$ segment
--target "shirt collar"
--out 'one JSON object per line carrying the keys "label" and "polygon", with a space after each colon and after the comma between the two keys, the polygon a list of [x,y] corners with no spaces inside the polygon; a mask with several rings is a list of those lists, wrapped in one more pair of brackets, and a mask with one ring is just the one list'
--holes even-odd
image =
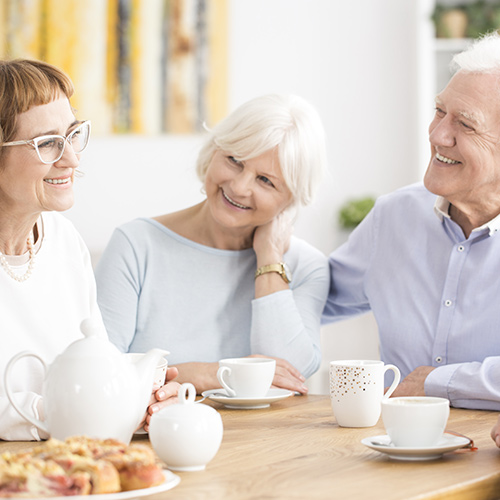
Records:
{"label": "shirt collar", "polygon": [[[441,196],[437,196],[434,206],[434,212],[442,222],[444,218],[451,219],[449,212],[450,207],[451,203]],[[473,232],[479,231],[488,228],[490,236],[500,230],[500,214],[496,216],[496,217],[479,227],[474,229]]]}
{"label": "shirt collar", "polygon": [[449,212],[450,204],[447,200],[440,196],[437,196],[434,206],[434,211],[441,222],[445,218],[451,219],[450,218]]}

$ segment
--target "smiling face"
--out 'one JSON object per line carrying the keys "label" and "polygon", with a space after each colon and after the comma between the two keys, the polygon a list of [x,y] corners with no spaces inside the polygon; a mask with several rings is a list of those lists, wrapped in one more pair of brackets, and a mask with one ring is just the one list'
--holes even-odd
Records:
{"label": "smiling face", "polygon": [[[75,154],[71,146],[67,144],[63,156],[56,163],[48,165],[41,162],[34,148],[30,145],[20,145],[4,147],[0,164],[0,209],[17,213],[37,214],[43,211],[62,211],[71,208],[74,201],[73,186],[74,170],[79,166],[79,155]],[[77,123],[68,99],[64,96],[59,96],[48,104],[35,106],[18,116],[16,133],[12,141],[32,139],[39,136],[53,134],[65,136],[72,131]]]}
{"label": "smiling face", "polygon": [[257,157],[240,162],[233,157],[221,151],[216,151],[207,170],[205,181],[205,187],[209,212],[216,223],[225,228],[230,228],[236,231],[251,232],[257,227],[268,223],[285,209],[292,201],[292,194],[286,185],[282,175],[276,150],[271,150]]}
{"label": "smiling face", "polygon": [[457,73],[436,100],[436,111],[435,116],[429,128],[429,137],[432,155],[424,180],[425,186],[432,192],[443,197],[464,213],[484,214],[487,220],[500,212],[500,75],[467,73],[462,71]]}

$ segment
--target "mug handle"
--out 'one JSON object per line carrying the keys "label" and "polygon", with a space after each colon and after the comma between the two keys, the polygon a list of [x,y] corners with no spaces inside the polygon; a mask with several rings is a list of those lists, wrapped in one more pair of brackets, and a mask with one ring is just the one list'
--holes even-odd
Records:
{"label": "mug handle", "polygon": [[50,435],[50,433],[45,423],[28,414],[20,407],[18,405],[14,397],[14,393],[12,392],[9,384],[10,380],[11,371],[16,362],[24,357],[33,357],[39,360],[42,364],[44,371],[44,380],[47,369],[47,366],[44,360],[36,354],[28,351],[23,351],[14,356],[7,364],[4,376],[4,383],[7,396],[11,404],[14,408],[24,419]]}
{"label": "mug handle", "polygon": [[384,368],[384,375],[386,371],[391,370],[394,372],[394,379],[391,385],[383,397],[383,401],[389,398],[396,388],[400,381],[401,376],[400,371],[396,366],[391,364],[387,364]]}
{"label": "mug handle", "polygon": [[224,379],[224,374],[228,373],[228,374],[232,373],[230,368],[226,366],[223,366],[218,368],[217,374],[217,378],[219,382],[226,391],[228,395],[232,397],[236,396],[236,392],[230,387]]}

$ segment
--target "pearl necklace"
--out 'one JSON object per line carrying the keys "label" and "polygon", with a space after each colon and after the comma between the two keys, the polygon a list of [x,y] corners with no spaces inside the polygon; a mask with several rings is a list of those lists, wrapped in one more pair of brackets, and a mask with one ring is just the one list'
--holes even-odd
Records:
{"label": "pearl necklace", "polygon": [[12,268],[7,261],[4,255],[0,251],[0,263],[4,269],[7,274],[13,279],[19,282],[23,282],[27,280],[31,276],[35,263],[35,256],[33,248],[33,236],[31,232],[27,240],[28,251],[29,253],[28,267],[25,273],[21,275],[14,272]]}

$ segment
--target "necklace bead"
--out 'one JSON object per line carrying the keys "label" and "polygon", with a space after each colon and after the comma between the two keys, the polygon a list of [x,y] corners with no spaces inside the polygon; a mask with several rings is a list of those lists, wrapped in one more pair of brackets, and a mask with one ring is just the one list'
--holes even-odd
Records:
{"label": "necklace bead", "polygon": [[13,269],[9,264],[6,259],[4,255],[0,251],[0,263],[5,271],[10,277],[16,281],[20,282],[24,282],[31,276],[35,263],[35,256],[33,248],[33,236],[31,232],[27,240],[28,251],[29,253],[28,267],[25,273],[21,275],[15,273]]}

